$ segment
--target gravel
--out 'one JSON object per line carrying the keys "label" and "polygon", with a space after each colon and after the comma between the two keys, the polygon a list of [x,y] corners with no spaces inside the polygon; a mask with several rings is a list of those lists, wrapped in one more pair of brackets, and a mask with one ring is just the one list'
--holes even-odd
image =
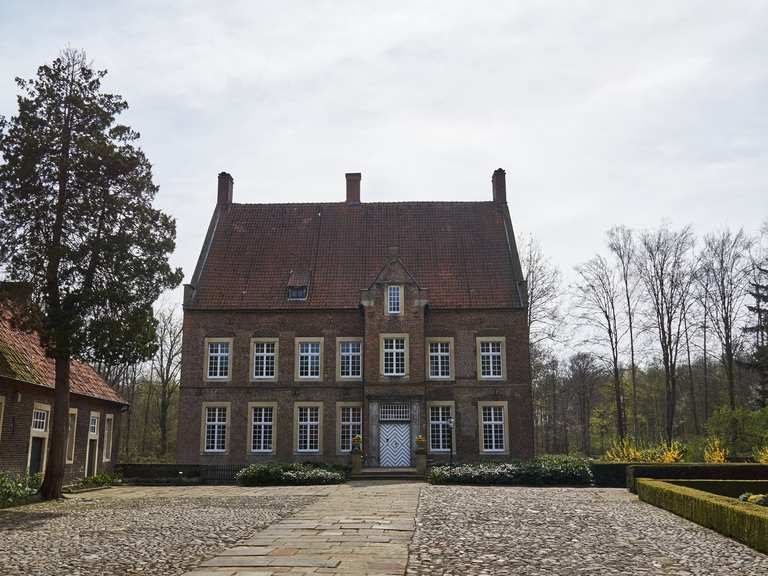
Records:
{"label": "gravel", "polygon": [[564,575],[654,575],[749,576],[768,575],[768,557],[741,544],[672,514],[639,501],[624,490],[571,488],[474,487],[427,486],[422,489],[415,535],[411,543],[407,575]]}
{"label": "gravel", "polygon": [[78,499],[47,503],[0,511],[0,575],[80,576],[142,574],[157,576],[179,575],[195,566],[206,557],[216,553],[313,501],[311,496],[206,496],[202,497],[113,499]]}

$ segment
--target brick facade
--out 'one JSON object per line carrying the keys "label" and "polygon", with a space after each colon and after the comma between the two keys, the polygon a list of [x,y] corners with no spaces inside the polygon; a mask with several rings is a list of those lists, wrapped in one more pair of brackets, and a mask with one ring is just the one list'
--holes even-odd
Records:
{"label": "brick facade", "polygon": [[[383,443],[393,437],[392,427],[385,429],[383,412],[394,404],[407,406],[407,443],[410,456],[417,434],[430,439],[429,408],[432,404],[452,407],[455,461],[464,462],[525,458],[533,456],[532,404],[528,363],[528,343],[523,284],[504,194],[497,191],[499,171],[494,176],[494,202],[467,203],[466,216],[448,203],[404,204],[411,218],[424,211],[424,221],[436,230],[380,240],[376,247],[360,238],[345,238],[344,220],[326,217],[312,245],[290,246],[292,237],[305,239],[313,212],[307,209],[307,218],[286,223],[287,205],[231,205],[231,176],[223,180],[229,194],[221,195],[192,283],[185,288],[184,336],[177,458],[179,464],[243,464],[272,459],[282,461],[307,459],[346,463],[350,457],[339,449],[339,407],[358,403],[362,410],[362,433],[367,465],[381,466]],[[307,402],[321,406],[320,450],[310,453],[296,451],[296,406]],[[250,450],[252,403],[274,405],[272,453],[258,453]],[[504,376],[494,380],[478,378],[478,337],[503,338]],[[251,343],[254,338],[277,339],[277,374],[272,381],[253,381]],[[320,377],[313,381],[297,379],[296,338],[322,338],[322,363]],[[382,375],[382,334],[407,335],[408,369],[403,376]],[[440,247],[440,233],[465,225],[467,233],[486,238],[473,253],[455,254],[454,244],[444,246],[441,265],[434,270],[435,249],[420,247],[419,242]],[[362,376],[357,382],[339,378],[337,338],[362,338]],[[503,449],[493,452],[482,451],[483,435],[480,417],[482,405],[503,407]],[[450,339],[452,372],[449,380],[429,379],[427,342],[429,338]],[[221,451],[205,451],[205,407],[226,407],[226,447]],[[367,280],[347,277],[342,268],[353,264],[329,260],[357,241],[360,256],[376,250],[379,256],[365,256],[366,262],[380,262]],[[231,368],[227,379],[206,378],[207,338],[229,342]],[[359,199],[359,178],[353,178],[346,206],[317,205],[316,214],[350,210],[351,218],[367,219]],[[278,301],[293,279],[307,277],[309,294],[306,302]],[[387,287],[401,286],[401,313],[387,314]],[[297,230],[276,242],[274,230],[291,224]],[[300,255],[314,251],[314,259],[301,274]],[[448,459],[448,452],[430,453],[432,461]],[[470,269],[477,271],[464,281],[455,275],[467,274]],[[385,230],[393,225],[383,221],[373,223]],[[276,261],[262,262],[265,253]],[[386,214],[377,206],[371,214]],[[321,271],[316,262],[329,262]],[[478,261],[485,251],[485,267]],[[264,222],[243,220],[255,216]]]}
{"label": "brick facade", "polygon": [[[50,440],[53,411],[53,390],[44,387],[0,377],[0,471],[16,475],[26,474],[29,470],[30,446],[32,439],[32,416],[35,405],[50,409],[46,433]],[[96,473],[113,473],[118,451],[118,429],[124,405],[73,394],[70,398],[70,409],[77,409],[74,455],[72,462],[65,463],[65,483],[84,477],[86,458],[90,438],[96,440],[98,447],[96,461]],[[106,460],[104,452],[105,431],[107,415],[111,415],[113,420],[112,441],[112,449]],[[100,415],[97,435],[89,435],[89,428],[91,411]]]}

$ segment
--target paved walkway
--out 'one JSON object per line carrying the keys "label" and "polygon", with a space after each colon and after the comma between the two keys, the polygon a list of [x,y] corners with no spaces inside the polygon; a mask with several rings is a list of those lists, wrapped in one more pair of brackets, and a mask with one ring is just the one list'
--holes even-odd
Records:
{"label": "paved walkway", "polygon": [[414,531],[415,519],[421,483],[398,482],[386,483],[353,482],[333,487],[313,504],[259,532],[230,549],[206,561],[184,576],[268,576],[285,573],[296,574],[334,574],[382,576],[405,574],[408,557],[408,546]]}

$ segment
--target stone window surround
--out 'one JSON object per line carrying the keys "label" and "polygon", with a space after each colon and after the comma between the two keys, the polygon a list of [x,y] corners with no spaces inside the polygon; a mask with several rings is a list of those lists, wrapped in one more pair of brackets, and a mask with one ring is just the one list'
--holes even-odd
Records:
{"label": "stone window surround", "polygon": [[[506,336],[483,336],[481,337],[476,337],[476,365],[477,379],[485,381],[491,380],[496,381],[506,381],[507,377],[506,346]],[[481,342],[501,342],[501,376],[482,376],[481,355]]]}
{"label": "stone window surround", "polygon": [[[361,337],[336,337],[336,377],[337,381],[362,381],[363,377],[363,362],[365,353],[364,344],[364,339]],[[346,342],[360,342],[360,376],[341,376],[341,345]]]}
{"label": "stone window surround", "polygon": [[[426,410],[427,438],[428,453],[443,454],[447,454],[452,451],[455,456],[456,452],[456,418],[455,401],[427,401]],[[451,431],[451,450],[443,449],[437,449],[433,450],[431,444],[431,406],[448,406],[451,408],[451,412],[450,416],[454,419],[454,424]]]}
{"label": "stone window surround", "polygon": [[[200,449],[200,453],[208,455],[224,455],[229,454],[230,447],[231,415],[231,402],[223,401],[211,401],[201,403]],[[223,451],[219,450],[206,450],[207,408],[222,407],[226,408],[225,448]]]}
{"label": "stone window surround", "polygon": [[[409,378],[410,368],[410,350],[409,333],[380,333],[379,338],[380,376],[384,378],[398,379],[399,380]],[[385,374],[384,351],[384,343],[386,339],[404,339],[404,349],[405,353],[404,358],[404,374],[400,375],[389,375]]]}
{"label": "stone window surround", "polygon": [[33,406],[33,415],[36,410],[47,412],[46,423],[46,429],[42,431],[34,429],[33,424],[33,418],[30,427],[30,438],[28,450],[28,456],[26,469],[29,470],[31,464],[32,438],[38,437],[43,439],[41,472],[45,472],[47,463],[48,441],[51,424],[50,425],[51,413],[51,405],[49,404],[35,402]]}
{"label": "stone window surround", "polygon": [[[324,374],[324,337],[296,337],[294,347],[294,377],[296,381],[301,381],[322,382]],[[319,375],[315,377],[309,376],[302,377],[299,375],[300,363],[300,344],[309,342],[319,343]]]}
{"label": "stone window surround", "polygon": [[341,416],[342,414],[342,408],[349,407],[358,407],[360,410],[360,418],[361,432],[362,434],[363,414],[363,409],[362,402],[357,401],[345,402],[339,401],[341,402],[336,402],[336,455],[346,455],[351,453],[351,451],[343,450],[341,448],[342,424]]}
{"label": "stone window surround", "polygon": [[[73,464],[76,451],[77,430],[78,408],[69,408],[69,418],[68,435],[67,439],[65,460],[66,464]],[[72,422],[72,416],[74,416],[74,422]],[[70,439],[71,441],[71,452],[70,449]]]}
{"label": "stone window surround", "polygon": [[[208,337],[204,339],[204,352],[203,375],[203,381],[214,382],[231,381],[232,377],[233,351],[234,353],[234,338],[230,337]],[[228,366],[227,376],[221,376],[213,377],[209,376],[209,343],[229,343]]]}
{"label": "stone window surround", "polygon": [[[477,414],[478,420],[478,432],[479,450],[480,454],[493,455],[509,455],[509,416],[508,401],[479,401]],[[503,407],[503,432],[504,450],[484,450],[483,406],[499,406]]]}
{"label": "stone window surround", "polygon": [[[449,381],[455,380],[455,360],[454,337],[425,337],[426,374],[428,380]],[[431,376],[430,349],[430,343],[448,342],[449,346],[449,376]]]}
{"label": "stone window surround", "polygon": [[[277,433],[276,435],[277,428],[278,402],[248,402],[247,423],[246,427],[247,433],[247,448],[249,453],[256,454],[276,454]],[[272,408],[272,444],[271,451],[253,450],[253,408],[265,407]]]}
{"label": "stone window surround", "polygon": [[114,415],[110,413],[104,415],[104,430],[103,437],[104,435],[102,462],[110,462],[112,454],[111,455],[114,438]]}
{"label": "stone window surround", "polygon": [[[294,402],[293,427],[293,451],[294,455],[311,454],[323,454],[323,402]],[[299,441],[299,407],[318,407],[318,451],[299,451],[298,447]]]}
{"label": "stone window surround", "polygon": [[[253,382],[278,382],[279,366],[279,338],[251,337],[249,369],[250,379]],[[274,343],[274,376],[268,377],[256,377],[254,373],[255,367],[255,343]]]}

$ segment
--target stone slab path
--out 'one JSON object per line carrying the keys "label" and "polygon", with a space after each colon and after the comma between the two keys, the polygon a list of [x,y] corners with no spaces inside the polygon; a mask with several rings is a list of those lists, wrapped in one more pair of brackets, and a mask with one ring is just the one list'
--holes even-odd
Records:
{"label": "stone slab path", "polygon": [[402,576],[405,572],[408,559],[408,547],[414,531],[421,482],[400,482],[384,483],[354,482],[329,488],[327,493],[318,497],[316,501],[292,516],[281,520],[231,548],[207,560],[184,576],[271,576],[277,574],[320,574],[386,576]]}

